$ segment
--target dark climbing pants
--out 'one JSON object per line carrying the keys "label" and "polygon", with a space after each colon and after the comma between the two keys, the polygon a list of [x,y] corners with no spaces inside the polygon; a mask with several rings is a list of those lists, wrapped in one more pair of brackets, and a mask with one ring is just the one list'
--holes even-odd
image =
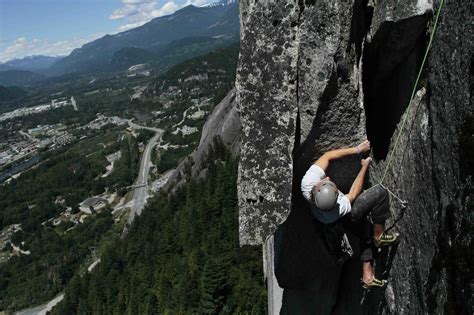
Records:
{"label": "dark climbing pants", "polygon": [[351,211],[352,219],[363,224],[363,234],[361,238],[361,261],[370,261],[374,259],[373,252],[373,243],[372,239],[373,233],[373,228],[367,218],[370,215],[372,222],[376,224],[384,224],[385,220],[391,216],[389,209],[389,197],[387,191],[379,185],[376,185],[361,193],[358,198],[354,202]]}

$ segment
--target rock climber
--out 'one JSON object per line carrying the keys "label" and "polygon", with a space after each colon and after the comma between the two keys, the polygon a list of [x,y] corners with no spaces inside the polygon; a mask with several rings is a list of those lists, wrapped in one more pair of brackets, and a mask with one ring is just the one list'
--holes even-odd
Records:
{"label": "rock climber", "polygon": [[361,160],[361,168],[352,185],[348,194],[343,194],[325,173],[331,161],[352,155],[361,154],[370,151],[370,142],[366,140],[354,147],[339,149],[326,152],[310,166],[302,180],[301,187],[303,195],[310,203],[311,209],[317,220],[324,224],[332,224],[344,216],[350,214],[353,221],[360,221],[370,214],[373,224],[373,238],[369,236],[371,231],[367,231],[367,240],[361,241],[362,280],[362,286],[366,289],[377,287],[382,287],[386,284],[386,280],[380,280],[375,277],[373,261],[374,260],[373,247],[380,247],[395,244],[398,240],[398,235],[384,232],[385,221],[391,216],[389,209],[389,200],[387,191],[379,185],[374,186],[362,193],[363,183],[371,160],[370,156]]}

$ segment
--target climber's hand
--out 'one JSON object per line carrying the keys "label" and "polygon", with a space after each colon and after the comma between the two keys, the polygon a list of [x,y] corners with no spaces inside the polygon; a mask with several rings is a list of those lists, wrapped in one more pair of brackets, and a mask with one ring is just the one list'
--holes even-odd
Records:
{"label": "climber's hand", "polygon": [[356,147],[357,151],[357,153],[364,153],[370,151],[370,142],[367,140],[365,140]]}
{"label": "climber's hand", "polygon": [[361,160],[361,163],[362,167],[368,167],[372,160],[372,158],[371,157],[367,157],[367,158]]}

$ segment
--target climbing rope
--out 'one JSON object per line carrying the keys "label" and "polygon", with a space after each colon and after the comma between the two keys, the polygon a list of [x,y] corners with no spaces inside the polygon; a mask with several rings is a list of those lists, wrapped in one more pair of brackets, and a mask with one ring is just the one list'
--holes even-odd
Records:
{"label": "climbing rope", "polygon": [[[445,1],[441,0],[437,12],[433,28],[428,45],[425,52],[418,74],[414,85],[412,91],[410,99],[407,107],[406,114],[405,114],[400,128],[393,148],[387,161],[383,174],[382,178],[378,184],[379,185],[386,190],[401,203],[403,208],[406,208],[408,202],[400,198],[389,189],[385,186],[383,184],[384,181],[388,172],[388,170],[391,165],[395,152],[398,147],[401,137],[407,121],[412,104],[413,99],[416,93],[417,87],[429,52],[431,48],[433,39],[437,29],[439,17]],[[393,217],[393,210],[391,209]]]}
{"label": "climbing rope", "polygon": [[379,183],[380,186],[386,190],[387,190],[387,192],[395,198],[401,203],[403,207],[407,207],[406,206],[408,202],[405,200],[403,200],[400,198],[387,187],[385,186],[381,183]]}

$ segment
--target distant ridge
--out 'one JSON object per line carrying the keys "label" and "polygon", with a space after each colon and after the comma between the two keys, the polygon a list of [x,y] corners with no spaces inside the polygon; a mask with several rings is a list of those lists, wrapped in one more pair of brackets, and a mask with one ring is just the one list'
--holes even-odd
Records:
{"label": "distant ridge", "polygon": [[88,43],[79,48],[72,51],[70,55],[54,63],[49,70],[48,75],[59,75],[77,72],[81,73],[116,70],[112,67],[122,57],[122,61],[128,57],[123,55],[124,51],[115,55],[119,51],[125,48],[134,48],[127,52],[136,55],[144,56],[151,52],[159,52],[164,50],[163,48],[175,41],[185,38],[200,37],[227,39],[238,38],[240,24],[238,10],[238,1],[225,1],[210,6],[198,7],[190,5],[178,10],[173,14],[156,18],[137,28],[113,35],[108,35]]}
{"label": "distant ridge", "polygon": [[53,64],[63,58],[63,56],[58,57],[50,56],[36,55],[32,55],[34,56],[29,56],[22,58],[13,59],[3,63],[0,63],[0,71],[11,70],[39,71],[44,70],[48,68]]}

